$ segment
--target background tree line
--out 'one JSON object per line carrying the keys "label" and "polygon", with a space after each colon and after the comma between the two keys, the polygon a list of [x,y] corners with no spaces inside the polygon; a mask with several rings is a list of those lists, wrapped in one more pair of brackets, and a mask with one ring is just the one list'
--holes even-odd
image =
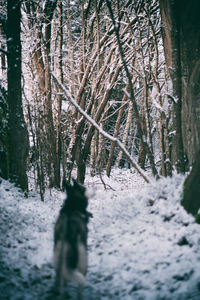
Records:
{"label": "background tree line", "polygon": [[[9,0],[2,3],[0,24],[1,32],[1,124],[1,176],[15,180],[23,189],[27,189],[26,172],[33,177],[43,199],[46,186],[60,188],[65,180],[69,181],[74,167],[77,171],[77,180],[83,184],[87,165],[90,169],[91,177],[105,170],[109,177],[113,166],[130,167],[130,163],[115,142],[105,138],[93,125],[89,123],[71,103],[69,97],[73,98],[82,109],[105,131],[119,140],[142,169],[151,168],[153,175],[159,177],[159,175],[170,176],[173,168],[184,173],[195,160],[196,155],[198,128],[187,137],[186,128],[189,123],[194,124],[193,115],[189,117],[190,122],[184,121],[190,110],[184,109],[186,102],[184,90],[188,84],[182,85],[182,74],[187,77],[192,70],[183,71],[189,64],[182,53],[185,38],[182,31],[190,29],[190,42],[196,38],[193,27],[199,26],[198,20],[188,19],[195,24],[188,27],[186,17],[180,1],[136,1],[105,1],[101,0],[73,1],[68,0],[22,1]],[[187,9],[191,12],[198,6],[197,1],[193,0]],[[68,90],[68,97],[56,82],[54,76]],[[194,138],[196,142],[192,143],[193,150],[188,151],[187,147]],[[165,54],[163,47],[164,40]],[[196,78],[196,73],[192,76]]]}

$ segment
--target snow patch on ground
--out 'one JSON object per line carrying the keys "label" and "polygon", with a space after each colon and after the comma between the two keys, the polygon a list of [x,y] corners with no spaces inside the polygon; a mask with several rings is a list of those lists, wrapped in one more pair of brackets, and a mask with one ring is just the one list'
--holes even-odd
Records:
{"label": "snow patch on ground", "polygon": [[[103,299],[127,300],[131,299],[158,300],[179,300],[200,299],[200,225],[196,224],[193,217],[185,212],[180,203],[182,188],[184,177],[176,174],[171,178],[164,178],[147,185],[134,171],[115,169],[110,178],[103,176],[107,189],[105,190],[98,176],[91,178],[88,174],[85,182],[90,198],[89,210],[93,213],[94,217],[90,220],[89,229],[88,247],[89,263],[87,278],[87,284],[84,290],[84,299]],[[25,299],[59,299],[54,288],[55,275],[52,262],[53,252],[53,230],[55,222],[64,198],[64,193],[54,190],[46,192],[45,201],[41,202],[37,193],[30,192],[29,197],[25,198],[18,189],[8,182],[3,180],[0,187],[0,299]],[[72,299],[76,299],[76,286],[72,284],[68,288]]]}

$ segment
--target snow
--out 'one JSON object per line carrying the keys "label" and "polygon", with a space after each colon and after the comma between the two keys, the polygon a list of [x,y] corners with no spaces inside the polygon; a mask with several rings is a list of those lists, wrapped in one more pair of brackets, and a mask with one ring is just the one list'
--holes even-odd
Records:
{"label": "snow", "polygon": [[[85,184],[90,196],[89,210],[93,213],[93,217],[90,221],[89,227],[88,248],[89,262],[86,285],[83,292],[83,299],[110,299],[121,300],[138,299],[154,300],[159,299],[172,300],[200,300],[200,225],[196,224],[193,217],[185,212],[180,203],[182,186],[184,179],[183,175],[174,174],[172,178],[164,178],[147,184],[138,174],[129,170],[114,169],[111,178],[103,177],[107,187],[106,191],[98,176],[91,178],[88,173]],[[59,299],[54,288],[55,275],[52,262],[53,252],[53,228],[65,195],[61,192],[54,190],[46,192],[45,201],[41,202],[38,193],[30,191],[28,199],[15,187],[7,181],[2,180],[0,187],[0,299],[24,299]],[[76,284],[69,284],[70,299],[76,299]]]}

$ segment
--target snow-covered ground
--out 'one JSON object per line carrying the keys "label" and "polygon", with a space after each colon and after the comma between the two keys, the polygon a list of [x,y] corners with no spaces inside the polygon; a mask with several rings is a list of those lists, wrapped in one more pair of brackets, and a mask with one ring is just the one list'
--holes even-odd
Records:
{"label": "snow-covered ground", "polygon": [[[85,184],[90,194],[89,208],[94,217],[90,220],[88,245],[89,264],[87,276],[87,283],[84,289],[83,296],[85,300],[99,299],[130,300],[162,300],[200,300],[200,226],[194,222],[194,218],[186,213],[180,204],[182,186],[184,178],[180,175],[174,175],[173,178],[162,179],[147,185],[140,176],[129,170],[119,170],[115,169],[110,179],[103,177],[107,186],[106,191],[98,177],[91,178],[88,174]],[[0,188],[0,299],[24,300],[59,299],[54,288],[55,275],[52,264],[53,248],[53,230],[56,218],[64,198],[64,194],[55,190],[46,193],[45,201],[41,202],[38,194],[31,191],[27,199],[13,185],[6,181],[2,181]],[[70,299],[76,299],[76,285],[72,283],[69,287]]]}

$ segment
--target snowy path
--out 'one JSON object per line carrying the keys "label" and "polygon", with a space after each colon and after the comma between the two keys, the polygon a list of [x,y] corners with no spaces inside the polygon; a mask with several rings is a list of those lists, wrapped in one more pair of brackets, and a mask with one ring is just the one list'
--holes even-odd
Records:
{"label": "snowy path", "polygon": [[[165,179],[151,185],[146,185],[140,177],[127,171],[116,170],[110,179],[104,179],[114,190],[109,189],[105,191],[99,179],[87,177],[86,184],[91,195],[90,202],[90,210],[94,216],[89,225],[89,265],[87,277],[88,283],[84,290],[84,300],[106,299],[125,300],[173,300],[200,300],[200,226],[194,223],[193,218],[187,214],[179,204],[181,188],[183,178],[177,175],[172,179]],[[0,188],[0,299],[24,300],[59,299],[54,292],[54,271],[52,265],[53,227],[63,199],[63,194],[53,191],[51,196],[43,203],[39,200],[38,195],[31,194],[28,200],[23,198],[21,194],[7,182],[3,181]],[[76,292],[74,284],[69,286],[71,299],[75,299]]]}

